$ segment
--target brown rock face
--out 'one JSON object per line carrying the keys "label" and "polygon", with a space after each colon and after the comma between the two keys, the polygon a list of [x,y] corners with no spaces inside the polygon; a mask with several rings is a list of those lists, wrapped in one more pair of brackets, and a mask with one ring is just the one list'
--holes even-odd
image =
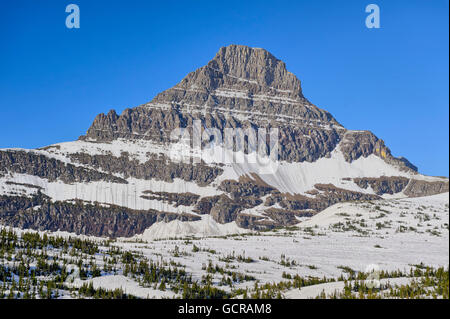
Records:
{"label": "brown rock face", "polygon": [[339,202],[361,200],[371,200],[380,199],[379,195],[368,194],[339,188],[331,184],[318,184],[314,185],[316,192],[314,197],[305,196],[300,194],[285,194],[277,192],[274,192],[266,199],[265,206],[271,206],[277,203],[286,210],[295,211],[299,214],[305,211],[314,211],[315,213],[319,212],[328,207]]}
{"label": "brown rock face", "polygon": [[393,176],[389,177],[384,176],[377,178],[354,178],[353,180],[359,187],[366,188],[370,185],[377,195],[400,193],[398,192],[404,191],[404,194],[410,197],[415,197],[428,196],[443,193],[449,191],[449,181],[445,179],[441,181],[432,181],[418,180],[413,178],[411,179],[399,176]]}
{"label": "brown rock face", "polygon": [[128,182],[122,178],[83,167],[79,167],[69,163],[65,163],[59,160],[31,152],[7,150],[8,151],[0,151],[0,176],[8,172],[12,173],[27,174],[37,176],[52,181],[60,180],[66,183],[100,181],[104,181],[127,184]]}
{"label": "brown rock face", "polygon": [[210,211],[210,215],[214,218],[214,220],[220,223],[226,223],[231,222],[236,219],[237,214],[242,207],[225,195],[221,195]]}
{"label": "brown rock face", "polygon": [[418,180],[412,179],[408,185],[404,192],[408,196],[413,197],[417,197],[433,195],[442,193],[449,192],[449,181],[447,180],[429,182],[431,181]]}
{"label": "brown rock face", "polygon": [[234,45],[221,48],[213,60],[208,63],[207,67],[227,75],[240,79],[244,79],[258,83],[265,87],[270,87],[278,90],[289,91],[290,97],[297,98],[303,98],[300,82],[295,75],[287,71],[285,63],[277,59],[270,53],[263,49]]}
{"label": "brown rock face", "polygon": [[409,178],[399,176],[393,177],[383,177],[377,178],[354,178],[353,181],[359,186],[365,189],[370,185],[377,195],[392,194],[400,192],[407,186],[409,182]]}
{"label": "brown rock face", "polygon": [[287,210],[283,209],[269,208],[264,213],[264,215],[269,217],[275,222],[273,223],[277,226],[281,226],[292,225],[299,223],[295,216],[304,217],[309,217],[313,215],[313,213],[311,212],[303,212]]}
{"label": "brown rock face", "polygon": [[141,195],[141,198],[152,200],[161,200],[174,206],[177,207],[181,205],[188,206],[194,205],[196,203],[200,196],[195,194],[189,193],[176,193],[160,192],[156,192],[148,190],[143,192],[146,195]]}
{"label": "brown rock face", "polygon": [[374,154],[382,158],[388,163],[396,166],[405,171],[417,172],[417,167],[410,163],[407,159],[402,157],[398,158],[393,157],[389,148],[385,146],[384,141],[377,138],[371,131],[347,131],[344,135],[340,148],[344,155],[346,161],[350,162],[359,158],[360,157],[366,157],[372,154]]}
{"label": "brown rock face", "polygon": [[79,201],[74,203],[64,202],[52,202],[45,196],[40,194],[32,198],[20,197],[0,196],[0,220],[7,225],[24,229],[46,230],[55,231],[59,230],[71,232],[78,234],[113,237],[129,237],[141,233],[155,222],[163,221],[168,222],[177,219],[184,221],[192,221],[201,219],[197,216],[186,214],[180,214],[161,212],[154,210],[132,210],[127,208],[115,206],[105,207],[101,205],[86,204]]}
{"label": "brown rock face", "polygon": [[230,194],[232,199],[239,199],[245,197],[251,196],[260,197],[264,196],[276,190],[276,189],[267,184],[260,179],[256,176],[251,177],[241,176],[238,181],[232,180],[227,180],[223,181],[219,187],[219,189]]}
{"label": "brown rock face", "polygon": [[149,154],[148,159],[145,163],[141,163],[137,160],[130,159],[127,153],[122,153],[120,157],[116,157],[109,155],[91,155],[84,153],[76,153],[69,156],[75,162],[90,166],[96,169],[100,169],[111,174],[120,174],[126,178],[132,177],[140,179],[148,180],[152,179],[173,182],[174,178],[179,178],[188,181],[193,181],[202,186],[210,184],[216,177],[222,173],[222,169],[218,167],[211,167],[201,163],[196,165],[192,165],[188,163],[180,163],[171,161],[167,156],[160,154]]}

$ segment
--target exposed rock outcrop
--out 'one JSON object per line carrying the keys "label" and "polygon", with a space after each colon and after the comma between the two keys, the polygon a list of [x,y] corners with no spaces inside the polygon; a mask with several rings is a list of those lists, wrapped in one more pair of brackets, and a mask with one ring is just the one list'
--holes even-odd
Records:
{"label": "exposed rock outcrop", "polygon": [[356,184],[362,188],[367,189],[369,185],[374,191],[378,195],[399,193],[408,185],[409,179],[405,177],[397,176],[387,177],[383,176],[378,178],[354,178],[353,180]]}
{"label": "exposed rock outcrop", "polygon": [[340,149],[343,153],[346,160],[350,162],[357,159],[362,156],[367,157],[372,154],[379,156],[388,163],[400,168],[401,170],[415,172],[417,171],[417,167],[413,166],[405,157],[397,158],[393,157],[389,148],[385,146],[384,141],[377,138],[371,131],[348,131],[344,134],[342,142],[340,145]]}
{"label": "exposed rock outcrop", "polygon": [[110,174],[103,173],[95,170],[77,166],[69,163],[65,163],[57,159],[48,157],[44,155],[31,152],[6,150],[7,151],[0,151],[0,173],[6,174],[7,172],[12,173],[27,174],[47,179],[50,182],[59,180],[65,183],[81,182],[104,181],[126,184],[128,182],[124,179]]}
{"label": "exposed rock outcrop", "polygon": [[203,163],[194,165],[188,163],[176,162],[171,161],[167,156],[160,154],[149,154],[148,159],[144,164],[135,159],[130,159],[127,153],[122,153],[120,157],[108,155],[91,155],[84,153],[75,153],[70,155],[71,159],[75,162],[89,166],[113,174],[119,174],[125,178],[134,177],[134,178],[148,180],[153,179],[171,182],[177,177],[186,181],[193,181],[202,186],[207,185],[213,181],[216,177],[222,173],[222,169],[216,166],[212,167],[208,166]]}
{"label": "exposed rock outcrop", "polygon": [[210,215],[214,218],[214,220],[220,223],[226,223],[231,222],[235,220],[238,212],[243,209],[243,207],[225,195],[221,195],[217,201],[212,207],[210,211]]}
{"label": "exposed rock outcrop", "polygon": [[252,178],[244,176],[241,176],[238,181],[234,180],[227,180],[223,181],[219,187],[219,189],[229,193],[232,199],[242,199],[243,197],[252,196],[261,197],[266,195],[276,190],[275,188],[271,186],[264,182],[256,176],[252,174]]}
{"label": "exposed rock outcrop", "polygon": [[380,197],[376,195],[352,191],[336,187],[332,184],[316,184],[315,187],[319,192],[313,197],[311,197],[299,194],[285,194],[277,192],[270,195],[266,200],[265,205],[267,206],[271,206],[278,203],[284,209],[295,211],[307,211],[312,210],[316,212],[319,212],[328,207],[336,203],[344,201],[367,200],[371,200],[380,199]]}
{"label": "exposed rock outcrop", "polygon": [[0,196],[0,223],[24,229],[45,230],[56,231],[58,230],[72,232],[78,234],[113,237],[129,237],[141,233],[155,222],[162,221],[168,222],[177,219],[184,221],[192,221],[201,219],[197,216],[186,214],[180,214],[161,212],[153,210],[139,211],[116,206],[109,206],[95,205],[78,202],[52,202],[42,195],[31,198],[25,197],[10,197]]}
{"label": "exposed rock outcrop", "polygon": [[417,197],[433,195],[446,192],[449,192],[449,181],[444,179],[441,181],[428,181],[422,180],[412,179],[406,188],[404,192],[407,196],[413,197]]}
{"label": "exposed rock outcrop", "polygon": [[195,194],[189,193],[176,193],[160,192],[156,192],[148,190],[143,192],[146,195],[141,195],[141,198],[152,200],[159,200],[167,203],[172,204],[176,207],[181,206],[179,205],[190,206],[196,204],[200,196]]}

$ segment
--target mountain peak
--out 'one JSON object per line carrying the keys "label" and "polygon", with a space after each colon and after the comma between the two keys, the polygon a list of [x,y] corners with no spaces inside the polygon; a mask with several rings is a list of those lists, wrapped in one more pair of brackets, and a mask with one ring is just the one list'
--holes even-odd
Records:
{"label": "mountain peak", "polygon": [[242,78],[249,78],[256,75],[266,70],[273,70],[277,68],[286,70],[285,64],[274,56],[267,50],[259,48],[254,48],[242,45],[228,45],[230,46],[221,47],[214,58],[209,62],[208,66],[216,65],[227,74],[236,76]]}
{"label": "mountain peak", "polygon": [[278,59],[267,50],[260,48],[254,48],[242,45],[233,45],[221,47],[214,58],[207,64],[206,68],[210,68],[221,73],[226,76],[233,77],[237,79],[246,80],[265,87],[269,87],[273,89],[285,91],[298,96],[302,97],[300,82],[295,75],[287,71],[285,63]]}

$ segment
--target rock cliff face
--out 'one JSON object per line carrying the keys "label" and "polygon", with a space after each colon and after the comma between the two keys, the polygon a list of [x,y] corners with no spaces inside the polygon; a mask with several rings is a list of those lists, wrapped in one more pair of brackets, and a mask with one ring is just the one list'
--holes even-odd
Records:
{"label": "rock cliff face", "polygon": [[370,186],[374,191],[377,195],[390,194],[398,193],[405,189],[409,182],[409,179],[405,177],[387,177],[383,176],[378,178],[354,178],[353,181],[359,186],[366,189]]}
{"label": "rock cliff face", "polygon": [[[339,201],[380,199],[384,196],[425,196],[449,191],[448,179],[419,175],[416,167],[403,157],[395,158],[384,142],[368,131],[353,131],[345,129],[330,113],[315,106],[305,98],[298,78],[287,70],[285,63],[263,49],[231,45],[222,48],[208,64],[189,74],[175,86],[159,94],[150,102],[124,111],[119,115],[113,110],[97,116],[88,131],[76,141],[52,145],[38,150],[0,150],[0,222],[9,225],[39,229],[64,230],[80,233],[107,236],[131,236],[142,232],[153,223],[162,220],[196,220],[209,213],[218,223],[236,222],[241,227],[260,229],[297,224],[300,217],[310,216]],[[176,128],[189,133],[191,137],[212,130],[226,137],[228,129],[235,129],[235,142],[242,138],[246,155],[255,141],[245,130],[277,129],[278,146],[276,158],[278,165],[276,171],[261,173],[257,163],[201,160],[181,160],[174,155],[183,153],[173,148],[175,142],[171,134]],[[214,145],[230,152],[237,151],[235,144],[229,149],[214,136]],[[267,137],[263,141],[265,153],[274,145]],[[200,140],[202,148],[209,145],[208,138]]]}
{"label": "rock cliff face", "polygon": [[138,211],[129,209],[124,207],[112,206],[105,207],[97,204],[84,203],[80,201],[72,202],[52,202],[45,196],[37,196],[30,198],[24,197],[0,196],[0,218],[6,225],[25,229],[29,228],[38,230],[63,231],[73,232],[79,234],[112,237],[128,237],[142,232],[156,222],[164,221],[167,222],[177,219],[184,221],[193,221],[201,219],[197,216],[189,214],[177,214],[150,210]]}
{"label": "rock cliff face", "polygon": [[60,180],[65,183],[100,181],[104,181],[127,184],[127,181],[119,177],[110,174],[106,174],[92,169],[76,166],[72,164],[63,162],[54,158],[50,158],[44,155],[31,152],[21,151],[0,151],[0,174],[14,173],[31,175],[47,179],[49,182]]}

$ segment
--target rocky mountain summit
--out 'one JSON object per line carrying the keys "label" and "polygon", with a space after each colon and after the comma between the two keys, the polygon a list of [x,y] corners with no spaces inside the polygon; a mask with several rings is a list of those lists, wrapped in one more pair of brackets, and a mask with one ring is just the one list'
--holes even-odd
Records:
{"label": "rocky mountain summit", "polygon": [[[315,106],[304,97],[299,79],[287,70],[285,64],[264,49],[232,45],[222,48],[208,64],[189,74],[175,86],[159,94],[150,102],[124,111],[119,115],[113,110],[97,116],[88,131],[76,141],[57,144],[34,150],[0,149],[0,223],[25,228],[60,230],[100,236],[131,236],[141,233],[155,222],[175,220],[194,221],[209,215],[218,223],[234,223],[243,228],[262,229],[298,224],[304,216],[311,216],[337,202],[381,199],[385,197],[415,197],[449,192],[449,179],[421,175],[407,159],[394,157],[384,142],[369,131],[354,131],[344,128],[330,113]],[[257,163],[196,160],[182,161],[172,156],[173,130],[180,129],[193,135],[212,130],[226,136],[228,128],[242,133],[246,129],[263,129],[278,129],[277,170],[271,173],[261,173]],[[245,156],[250,154],[251,137],[246,135]],[[267,139],[263,141],[266,150],[271,149],[271,141]],[[215,147],[226,148],[223,144],[214,137]],[[211,141],[202,139],[200,145],[205,146]],[[237,150],[231,147],[231,153],[236,154]]]}

